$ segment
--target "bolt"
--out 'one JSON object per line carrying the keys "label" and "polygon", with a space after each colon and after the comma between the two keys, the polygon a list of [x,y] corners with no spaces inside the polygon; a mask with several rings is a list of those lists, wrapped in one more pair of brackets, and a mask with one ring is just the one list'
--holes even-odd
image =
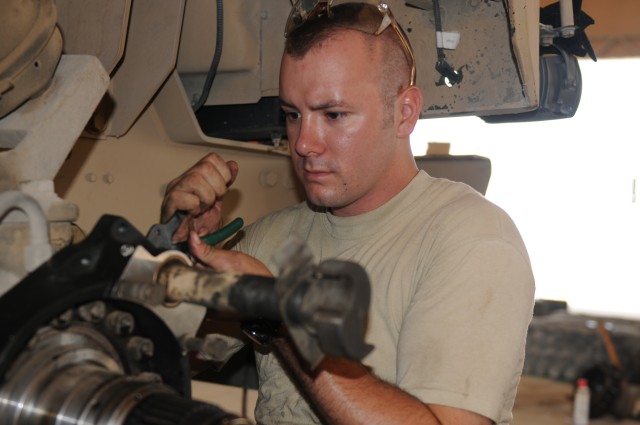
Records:
{"label": "bolt", "polygon": [[86,174],[85,175],[85,180],[88,182],[92,183],[96,181],[97,180],[97,176],[93,173],[88,173]]}
{"label": "bolt", "polygon": [[114,181],[114,176],[110,173],[106,173],[108,174],[103,175],[102,179],[104,183],[109,184],[113,183]]}
{"label": "bolt", "polygon": [[154,346],[153,342],[149,339],[143,337],[135,336],[128,341],[127,346],[127,351],[134,359],[139,361],[144,359],[153,357],[154,353]]}
{"label": "bolt", "polygon": [[107,317],[107,325],[117,334],[121,336],[125,336],[131,334],[135,326],[135,320],[132,314],[122,311],[112,311]]}
{"label": "bolt", "polygon": [[78,308],[78,314],[80,318],[86,321],[95,323],[100,321],[104,319],[106,314],[107,309],[105,303],[101,301],[94,302],[83,305]]}
{"label": "bolt", "polygon": [[184,352],[197,352],[201,351],[204,344],[204,339],[185,335],[179,341]]}
{"label": "bolt", "polygon": [[134,253],[135,249],[132,245],[128,244],[122,244],[120,248],[120,254],[124,257],[128,257],[132,255]]}
{"label": "bolt", "polygon": [[205,335],[205,338],[200,338],[186,335],[181,338],[180,341],[183,351],[196,353],[198,358],[210,361],[221,361],[232,348],[232,342],[219,335],[213,334]]}
{"label": "bolt", "polygon": [[70,309],[64,312],[57,317],[53,319],[52,323],[52,327],[60,329],[65,328],[69,326],[73,318],[73,311]]}

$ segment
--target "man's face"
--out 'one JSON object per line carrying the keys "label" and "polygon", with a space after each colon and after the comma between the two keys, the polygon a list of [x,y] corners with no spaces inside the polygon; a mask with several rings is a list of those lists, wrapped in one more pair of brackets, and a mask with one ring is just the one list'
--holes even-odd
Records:
{"label": "man's face", "polygon": [[393,117],[387,117],[385,126],[385,113],[394,113],[385,109],[382,100],[376,54],[357,31],[344,31],[309,51],[303,58],[295,58],[285,55],[281,66],[280,95],[283,109],[287,117],[287,131],[294,168],[304,187],[309,201],[318,206],[329,207],[335,215],[346,216],[360,214],[376,208],[389,199],[389,184],[394,178],[394,168],[399,152]]}

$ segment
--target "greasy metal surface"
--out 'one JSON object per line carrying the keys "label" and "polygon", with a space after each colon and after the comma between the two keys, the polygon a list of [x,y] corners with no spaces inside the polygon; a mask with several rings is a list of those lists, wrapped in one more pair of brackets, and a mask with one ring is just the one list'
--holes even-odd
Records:
{"label": "greasy metal surface", "polygon": [[326,354],[360,361],[372,350],[372,346],[364,342],[370,301],[370,282],[365,270],[360,265],[346,261],[328,260],[314,266],[312,252],[304,241],[296,237],[290,237],[274,252],[273,259],[279,270],[275,288],[283,321],[294,342],[311,368],[315,368]]}
{"label": "greasy metal surface", "polygon": [[156,256],[152,255],[143,246],[137,246],[113,290],[114,297],[127,299],[142,303],[155,312],[167,325],[177,337],[187,334],[195,334],[206,312],[204,307],[197,305],[182,303],[177,305],[168,301],[165,287],[157,283],[159,269],[168,262],[192,266],[192,262],[183,252],[171,250],[162,252]]}
{"label": "greasy metal surface", "polygon": [[172,239],[173,235],[187,215],[184,212],[178,211],[165,223],[156,223],[150,228],[146,236],[147,239],[151,244],[160,249],[178,249],[177,244],[172,243]]}
{"label": "greasy metal surface", "polygon": [[[191,265],[192,263],[185,254],[178,251],[165,251],[156,256],[151,255],[144,247],[138,245],[133,252],[130,259],[122,273],[118,282],[113,289],[113,295],[119,298],[129,299],[149,305],[158,305],[165,301],[165,294],[164,287],[156,284],[156,279],[158,271],[165,262],[179,262],[180,264]],[[141,291],[145,286],[153,290],[145,291]]]}
{"label": "greasy metal surface", "polygon": [[166,288],[167,299],[171,302],[178,302],[185,301],[206,306],[217,311],[237,311],[234,307],[229,304],[229,292],[232,286],[238,282],[240,275],[235,273],[225,272],[218,272],[208,269],[200,269],[188,267],[178,262],[169,262],[161,267],[158,272],[157,282]]}
{"label": "greasy metal surface", "polygon": [[[439,84],[439,76],[434,69],[437,57],[435,46],[435,27],[433,23],[432,12],[406,8],[395,13],[407,31],[417,56],[418,72],[418,85],[423,89],[425,100],[422,116],[442,116],[451,114],[466,115],[479,115],[531,110],[537,103],[534,80],[538,64],[531,57],[537,58],[537,49],[530,53],[530,37],[537,43],[537,20],[536,2],[513,1],[452,0],[441,3],[443,31],[455,31],[460,33],[460,43],[456,50],[445,50],[447,62],[463,74],[462,82],[452,87]],[[519,18],[512,23],[512,15]],[[530,15],[536,13],[535,19]],[[514,62],[517,57],[520,63]]]}

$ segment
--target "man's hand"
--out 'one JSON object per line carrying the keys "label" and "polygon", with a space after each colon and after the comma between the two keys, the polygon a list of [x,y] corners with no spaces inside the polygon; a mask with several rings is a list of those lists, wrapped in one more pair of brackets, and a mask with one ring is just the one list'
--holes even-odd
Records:
{"label": "man's hand", "polygon": [[273,276],[269,269],[261,262],[255,258],[240,252],[215,248],[210,246],[203,242],[195,231],[191,231],[189,237],[189,247],[191,254],[195,257],[202,263],[217,270],[246,274],[264,276]]}
{"label": "man's hand", "polygon": [[190,230],[194,230],[198,235],[202,236],[218,229],[220,220],[223,197],[235,180],[238,173],[238,164],[233,161],[225,161],[215,153],[211,153],[200,160],[191,168],[168,184],[162,204],[161,222],[166,222],[178,210],[187,212],[189,214],[173,235],[172,242],[180,242],[186,240]]}

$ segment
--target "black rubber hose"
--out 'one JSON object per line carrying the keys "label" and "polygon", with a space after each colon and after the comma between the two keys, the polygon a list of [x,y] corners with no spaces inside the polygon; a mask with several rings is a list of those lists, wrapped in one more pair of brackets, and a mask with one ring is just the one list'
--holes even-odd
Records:
{"label": "black rubber hose", "polygon": [[[440,9],[439,0],[433,0],[434,16],[435,25],[436,33],[436,41],[437,39],[437,33],[442,33],[442,27]],[[445,56],[444,49],[436,45],[437,54],[439,60],[444,60]],[[436,43],[437,45],[437,40]]]}

